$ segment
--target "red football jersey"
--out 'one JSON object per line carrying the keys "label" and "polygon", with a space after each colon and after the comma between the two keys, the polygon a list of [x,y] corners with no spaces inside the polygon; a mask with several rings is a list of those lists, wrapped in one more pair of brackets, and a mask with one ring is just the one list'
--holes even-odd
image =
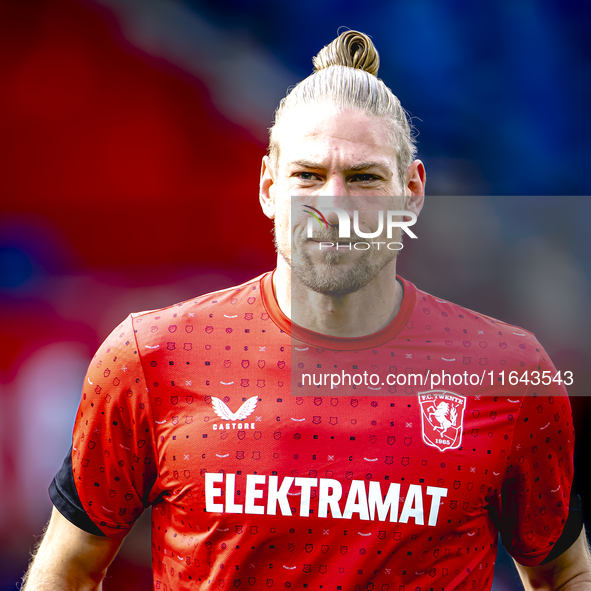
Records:
{"label": "red football jersey", "polygon": [[569,513],[574,435],[570,406],[563,382],[542,347],[530,333],[431,296],[405,280],[402,307],[391,324],[374,335],[352,339],[329,337],[291,326],[275,301],[270,273],[237,287],[216,292],[164,309],[131,315],[105,341],[90,364],[75,425],[72,451],[50,489],[53,502],[70,521],[95,534],[122,538],[145,507],[152,506],[153,585],[160,590],[243,588],[362,589],[409,591],[436,589],[487,589],[491,586],[499,531],[509,552],[524,566],[542,563],[560,537]]}

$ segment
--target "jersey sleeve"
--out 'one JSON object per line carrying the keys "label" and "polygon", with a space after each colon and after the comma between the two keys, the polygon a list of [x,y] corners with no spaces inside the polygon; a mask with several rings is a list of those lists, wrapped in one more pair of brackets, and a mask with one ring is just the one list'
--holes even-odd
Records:
{"label": "jersey sleeve", "polygon": [[[538,367],[528,372],[529,383],[521,405],[513,435],[510,456],[502,491],[501,536],[504,545],[516,561],[526,566],[535,566],[554,558],[568,548],[577,538],[581,530],[580,512],[572,511],[569,520],[569,507],[576,504],[571,498],[573,474],[574,433],[571,407],[565,387],[557,378],[558,373],[545,351],[541,350]],[[543,385],[543,375],[552,378],[549,384]]]}
{"label": "jersey sleeve", "polygon": [[120,539],[129,531],[137,518],[152,500],[151,491],[157,475],[151,410],[131,315],[106,339],[91,362],[84,381],[82,396],[75,422],[72,447],[61,468],[50,486],[50,496],[57,509],[70,521],[87,532]]}

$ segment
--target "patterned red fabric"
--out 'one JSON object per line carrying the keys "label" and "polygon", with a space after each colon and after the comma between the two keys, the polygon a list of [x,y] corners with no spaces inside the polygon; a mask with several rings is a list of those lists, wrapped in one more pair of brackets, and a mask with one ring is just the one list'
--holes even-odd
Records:
{"label": "patterned red fabric", "polygon": [[[422,293],[405,280],[402,308],[391,325],[376,335],[359,339],[328,339],[300,328],[292,341],[291,326],[272,296],[271,273],[244,284],[160,310],[131,315],[105,341],[90,364],[74,429],[72,474],[83,510],[106,536],[123,537],[145,506],[152,504],[154,586],[162,591],[202,588],[281,588],[414,590],[468,588],[487,589],[491,587],[499,530],[510,553],[524,565],[539,565],[559,538],[568,515],[574,438],[569,402],[563,385],[508,384],[508,372],[557,371],[533,334]],[[484,374],[478,385],[381,385],[311,391],[298,386],[305,371],[325,371],[329,365],[335,371],[372,371],[381,375]],[[296,350],[309,349],[315,355],[301,358]],[[65,516],[77,523],[74,508]],[[291,367],[297,358],[303,367]]]}

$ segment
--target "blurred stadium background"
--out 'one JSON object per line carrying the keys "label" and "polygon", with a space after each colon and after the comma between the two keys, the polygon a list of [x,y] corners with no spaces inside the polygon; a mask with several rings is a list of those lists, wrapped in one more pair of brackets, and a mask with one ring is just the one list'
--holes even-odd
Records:
{"label": "blurred stadium background", "polygon": [[[591,338],[590,289],[591,268],[590,195],[591,69],[590,4],[581,0],[516,0],[489,5],[460,0],[442,3],[435,0],[354,2],[199,0],[0,0],[0,590],[14,589],[26,567],[29,551],[50,513],[47,487],[66,453],[85,368],[98,344],[128,312],[163,306],[245,280],[275,266],[269,222],[260,212],[257,199],[258,173],[274,108],[289,87],[311,72],[311,57],[344,26],[371,34],[382,57],[380,75],[409,110],[420,133],[417,146],[428,170],[428,203],[415,230],[421,239],[407,242],[400,265],[401,273],[427,291],[536,332],[560,369],[574,371],[573,403],[577,432],[578,487],[590,511],[591,483],[584,466],[589,447]],[[105,590],[150,589],[149,521],[143,516],[112,567]],[[496,590],[520,588],[505,555],[495,581]]]}

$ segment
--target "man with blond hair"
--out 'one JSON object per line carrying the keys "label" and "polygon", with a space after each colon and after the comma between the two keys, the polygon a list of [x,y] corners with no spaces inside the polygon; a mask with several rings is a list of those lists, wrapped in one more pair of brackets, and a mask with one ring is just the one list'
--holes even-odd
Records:
{"label": "man with blond hair", "polygon": [[[130,315],[105,341],[90,364],[76,421],[72,448],[49,490],[55,507],[25,589],[97,589],[124,536],[142,511],[151,505],[154,585],[156,589],[264,588],[397,590],[491,588],[499,532],[527,588],[591,589],[591,571],[587,548],[572,489],[573,427],[568,397],[546,352],[531,333],[431,296],[395,274],[397,257],[424,202],[425,168],[416,157],[410,126],[399,101],[377,76],[380,59],[369,37],[348,30],[315,56],[315,72],[295,87],[280,103],[261,170],[260,199],[264,214],[274,220],[278,268],[249,282],[160,310]],[[480,381],[464,370],[474,364],[485,368]],[[528,380],[499,381],[514,371]]]}

